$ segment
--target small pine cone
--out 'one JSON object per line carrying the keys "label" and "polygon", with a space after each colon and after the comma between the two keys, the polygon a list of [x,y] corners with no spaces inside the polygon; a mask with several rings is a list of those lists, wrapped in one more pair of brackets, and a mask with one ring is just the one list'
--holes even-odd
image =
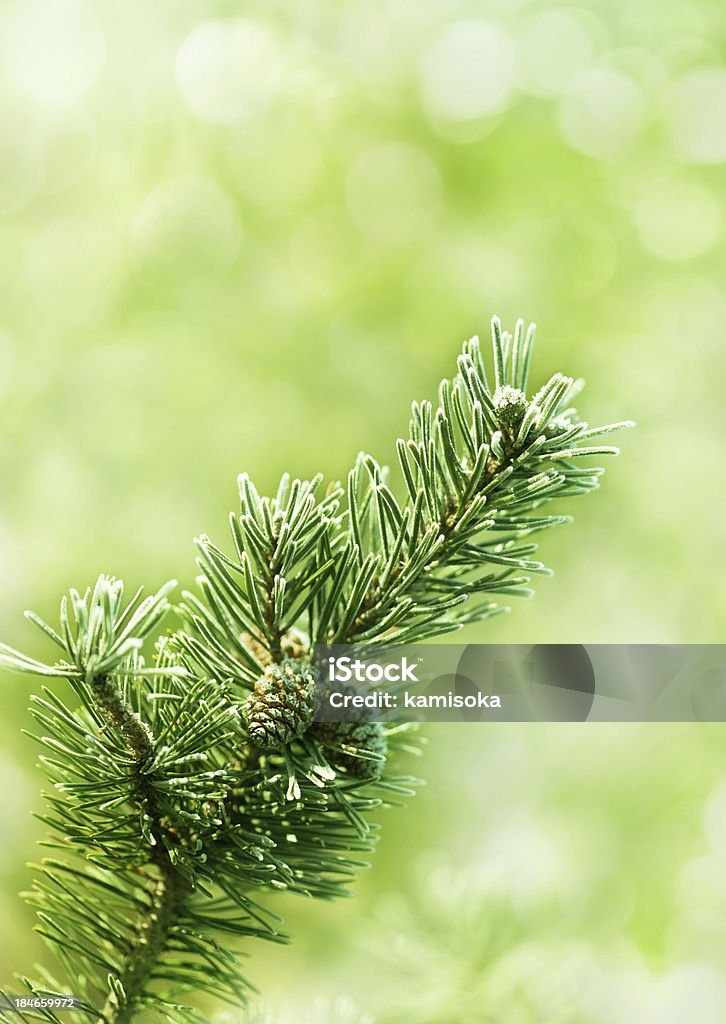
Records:
{"label": "small pine cone", "polygon": [[[354,752],[358,750],[365,754],[375,754],[384,759],[389,747],[380,722],[344,723],[340,722],[320,723],[316,725],[316,735],[323,745],[330,748],[328,752],[331,760],[336,767],[344,769],[351,775],[363,780],[373,780],[381,774],[384,762],[359,756]],[[351,749],[340,750],[340,746]]]}
{"label": "small pine cone", "polygon": [[309,664],[289,657],[280,664],[271,664],[257,681],[245,705],[245,711],[250,739],[257,748],[265,750],[281,747],[303,734],[312,723],[314,711],[314,678]]}

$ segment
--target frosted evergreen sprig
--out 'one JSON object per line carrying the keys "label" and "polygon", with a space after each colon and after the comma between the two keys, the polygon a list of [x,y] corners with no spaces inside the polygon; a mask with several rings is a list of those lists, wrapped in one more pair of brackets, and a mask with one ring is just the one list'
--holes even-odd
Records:
{"label": "frosted evergreen sprig", "polygon": [[[408,494],[400,504],[386,482],[386,473],[370,455],[361,454],[348,479],[349,513],[358,551],[351,574],[349,607],[327,639],[410,643],[445,633],[503,610],[489,595],[530,596],[530,575],[550,571],[533,557],[537,546],[525,539],[539,530],[571,521],[570,515],[543,515],[540,509],[553,499],[575,497],[597,489],[603,469],[577,466],[574,460],[583,456],[619,454],[617,447],[581,443],[632,425],[630,420],[593,428],[580,419],[572,403],[585,383],[557,373],[531,399],[526,396],[535,329],[518,320],[513,336],[502,331],[498,318],[492,320],[494,382],[490,385],[478,337],[465,343],[455,379],[440,383],[438,405],[414,401],[408,439],[397,441],[397,454]],[[367,586],[358,586],[364,574]]]}
{"label": "frosted evergreen sprig", "polygon": [[[465,343],[454,378],[441,383],[437,403],[414,402],[408,437],[397,442],[402,488],[372,456],[361,453],[343,485],[283,477],[273,497],[261,496],[245,473],[239,477],[240,511],[230,517],[232,544],[228,553],[204,535],[197,540],[199,574],[196,591],[185,591],[176,610],[180,624],[160,636],[174,583],[145,599],[139,591],[124,605],[122,582],[102,575],[94,587],[62,599],[58,628],[28,614],[61,653],[49,664],[0,645],[0,666],[70,683],[77,700],[71,707],[49,685],[31,700],[42,764],[53,786],[43,815],[52,854],[42,861],[29,899],[38,912],[38,929],[53,948],[62,973],[21,981],[35,995],[73,991],[81,998],[84,1019],[120,1024],[143,1020],[190,1024],[206,1018],[182,1000],[201,992],[240,1005],[248,990],[234,951],[252,937],[286,940],[263,897],[272,890],[288,890],[326,899],[344,895],[377,839],[370,812],[412,794],[415,779],[394,774],[400,753],[419,751],[411,727],[366,722],[326,724],[314,722],[312,664],[315,644],[339,642],[403,643],[439,635],[502,610],[492,596],[527,595],[532,574],[547,572],[529,535],[570,518],[543,510],[549,501],[588,493],[597,487],[602,470],[576,463],[581,456],[615,454],[617,448],[589,442],[629,423],[590,428],[572,406],[583,383],[557,373],[532,396],[527,387],[535,329],[518,322],[512,336],[492,321],[492,383],[477,337]],[[15,1013],[12,1019],[62,1021],[51,1009]],[[146,661],[143,648],[155,638],[153,659]]]}
{"label": "frosted evergreen sprig", "polygon": [[202,599],[185,593],[184,614],[206,638],[204,651],[192,637],[187,642],[211,671],[227,675],[245,688],[253,685],[261,666],[242,638],[249,633],[261,649],[279,655],[279,645],[293,625],[302,623],[315,644],[352,641],[413,642],[444,633],[503,610],[491,595],[529,596],[531,575],[550,572],[536,557],[531,534],[570,521],[570,515],[542,513],[549,501],[586,494],[596,489],[603,469],[576,465],[580,457],[617,454],[618,448],[589,441],[633,424],[626,421],[593,428],[580,419],[572,403],[585,382],[557,373],[530,398],[527,391],[535,328],[518,321],[512,336],[492,319],[493,382],[489,379],[478,337],[465,343],[454,379],[442,381],[436,407],[430,401],[413,402],[408,438],[397,441],[398,460],[405,488],[401,501],[390,485],[390,473],[370,455],[361,452],[343,487],[332,485],[322,499],[315,498],[321,479],[291,482],[285,475],[274,498],[260,497],[246,474],[240,478],[241,514],[231,517],[235,555],[226,555],[205,536],[199,539]]}

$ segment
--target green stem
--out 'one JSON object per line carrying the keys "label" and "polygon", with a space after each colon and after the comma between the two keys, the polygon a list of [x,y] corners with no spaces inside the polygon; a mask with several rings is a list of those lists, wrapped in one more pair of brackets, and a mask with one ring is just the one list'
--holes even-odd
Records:
{"label": "green stem", "polygon": [[262,565],[262,572],[265,582],[264,606],[263,611],[265,622],[266,634],[270,655],[273,662],[278,663],[282,661],[281,637],[281,631],[276,620],[274,604],[274,586],[276,565],[274,563],[274,554],[279,532],[279,524],[273,524],[273,536],[269,551],[269,559],[267,563]]}
{"label": "green stem", "polygon": [[[476,496],[475,494],[466,502],[450,508],[443,517],[440,523],[440,532],[445,539],[432,558],[422,566],[415,579],[411,581],[410,589],[414,588],[435,565],[445,563],[458,546],[456,541],[452,541],[451,534],[457,522],[467,510]],[[375,581],[362,604],[362,610],[354,621],[346,637],[338,642],[352,642],[357,634],[368,629],[375,624],[376,620],[385,616],[389,610],[381,605],[383,594]],[[517,453],[513,452],[505,463],[498,463],[490,453],[484,475],[480,486],[476,493],[491,483],[498,474],[510,463]],[[395,566],[391,575],[391,580],[395,579],[405,567],[403,560]]]}
{"label": "green stem", "polygon": [[119,730],[136,761],[135,799],[152,820],[151,832],[156,842],[151,855],[152,863],[156,869],[149,907],[136,922],[136,943],[118,977],[125,996],[121,1001],[114,992],[110,993],[102,1012],[105,1024],[131,1024],[139,998],[167,944],[170,931],[190,890],[189,885],[174,867],[163,840],[164,829],[155,805],[154,794],[142,769],[155,755],[154,739],[150,730],[124,699],[118,688],[110,678],[103,676],[95,680],[92,687],[94,695],[108,722]]}
{"label": "green stem", "polygon": [[92,691],[108,722],[121,732],[131,753],[135,756],[139,767],[152,758],[155,752],[153,737],[147,726],[124,700],[118,688],[108,676],[101,676],[93,681]]}
{"label": "green stem", "polygon": [[138,920],[136,945],[126,961],[118,979],[125,993],[125,999],[120,1004],[115,993],[110,993],[102,1012],[104,1021],[108,1024],[129,1024],[133,1019],[139,998],[167,944],[169,933],[188,894],[188,885],[174,869],[167,857],[166,863],[159,865],[159,874],[154,884],[152,899],[147,912]]}

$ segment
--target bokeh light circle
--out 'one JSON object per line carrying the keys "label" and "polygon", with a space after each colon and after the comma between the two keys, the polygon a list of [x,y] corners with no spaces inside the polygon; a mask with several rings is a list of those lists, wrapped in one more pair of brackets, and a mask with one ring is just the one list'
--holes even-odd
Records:
{"label": "bokeh light circle", "polygon": [[703,818],[704,831],[711,847],[719,856],[726,857],[726,782],[722,782],[715,787],[711,793],[704,809]]}
{"label": "bokeh light circle", "polygon": [[1,109],[0,114],[0,217],[7,216],[23,208],[36,194],[43,184],[45,173],[45,155],[41,137],[34,124],[30,121],[24,122],[13,116],[12,110]]}
{"label": "bokeh light circle", "polygon": [[508,105],[515,81],[517,65],[515,49],[509,35],[497,24],[481,19],[452,23],[424,50],[420,66],[420,84],[422,103],[427,113],[435,120],[465,121],[489,117],[498,113]]}
{"label": "bokeh light circle", "polygon": [[43,124],[43,145],[46,166],[45,193],[57,193],[76,184],[90,169],[96,157],[98,149],[98,131],[94,121],[86,112],[74,110],[48,120]]}
{"label": "bokeh light circle", "polygon": [[724,1007],[726,1003],[726,974],[716,966],[698,962],[679,965],[657,980],[649,994],[639,1019],[641,1024],[679,1024],[690,1018],[701,1024],[722,1024]]}
{"label": "bokeh light circle", "polygon": [[573,78],[587,69],[592,63],[594,45],[583,19],[573,12],[565,10],[547,10],[533,14],[523,23],[520,41],[522,56],[522,76],[525,87],[532,92],[546,94],[555,94],[565,90]]}
{"label": "bokeh light circle", "polygon": [[564,136],[573,148],[598,159],[616,158],[631,145],[643,129],[646,113],[646,102],[642,91],[633,79],[622,72],[607,68],[598,68],[587,71],[576,77],[562,100],[560,108],[560,122]]}
{"label": "bokeh light circle", "polygon": [[17,341],[6,331],[0,326],[0,398],[10,393],[13,383],[13,379],[17,361]]}
{"label": "bokeh light circle", "polygon": [[719,203],[708,189],[695,182],[674,181],[657,185],[648,190],[636,207],[635,220],[640,237],[646,248],[656,255],[669,260],[686,260],[693,259],[709,249],[719,238],[721,231],[721,212]]}
{"label": "bokeh light circle", "polygon": [[105,61],[105,42],[101,28],[90,7],[73,0],[54,0],[50,3],[39,0],[26,0],[8,8],[0,21],[0,52],[5,73],[30,98],[47,109],[61,109],[73,105],[95,82]]}
{"label": "bokeh light circle", "polygon": [[229,270],[238,253],[241,234],[240,220],[235,204],[227,193],[210,179],[199,177],[172,179],[159,185],[142,204],[132,224],[129,241],[131,262],[137,277],[148,286],[165,288],[214,281]]}
{"label": "bokeh light circle", "polygon": [[346,192],[349,211],[356,226],[362,234],[379,243],[394,245],[410,243],[426,234],[438,212],[441,200],[441,181],[437,167],[430,158],[417,147],[400,143],[390,143],[372,147],[361,153],[349,170],[346,181]]}
{"label": "bokeh light circle", "polygon": [[726,161],[726,67],[713,67],[692,72],[678,79],[669,91],[666,106],[675,144],[681,156],[690,161],[707,164]]}
{"label": "bokeh light circle", "polygon": [[269,108],[279,92],[283,75],[283,54],[277,39],[267,27],[251,19],[230,18],[204,22],[196,27],[182,43],[176,59],[176,79],[183,100],[194,114],[205,121],[223,123],[240,123],[257,116]]}

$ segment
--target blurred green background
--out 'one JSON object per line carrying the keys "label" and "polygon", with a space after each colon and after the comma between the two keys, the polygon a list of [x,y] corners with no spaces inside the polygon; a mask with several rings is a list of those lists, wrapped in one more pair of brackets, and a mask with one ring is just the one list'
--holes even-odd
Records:
{"label": "blurred green background", "polygon": [[[451,374],[462,338],[487,331],[490,314],[538,321],[535,379],[559,370],[589,379],[581,410],[591,422],[632,417],[639,421],[597,495],[577,507],[577,522],[545,538],[541,553],[558,574],[539,583],[537,600],[471,632],[468,639],[504,642],[718,642],[726,618],[723,438],[725,428],[724,162],[726,158],[726,9],[720,0],[592,0],[560,6],[516,0],[411,0],[147,3],[20,0],[0,8],[0,636],[39,655],[45,648],[20,615],[26,606],[53,618],[61,592],[107,571],[153,587],[172,575],[189,584],[194,574],[193,536],[203,531],[222,541],[241,469],[269,490],[283,470],[341,476],[361,447],[387,460],[413,397],[431,396],[440,377]],[[430,726],[422,795],[406,810],[388,814],[375,866],[345,905],[318,907],[293,898],[278,901],[297,937],[292,948],[254,948],[248,967],[277,1020],[457,1024],[723,1023],[726,1000],[726,733],[721,726]],[[32,917],[17,896],[42,829],[30,817],[41,781],[27,729],[27,680],[2,677],[4,739],[0,753],[0,962],[4,979],[44,955],[31,934]]]}

